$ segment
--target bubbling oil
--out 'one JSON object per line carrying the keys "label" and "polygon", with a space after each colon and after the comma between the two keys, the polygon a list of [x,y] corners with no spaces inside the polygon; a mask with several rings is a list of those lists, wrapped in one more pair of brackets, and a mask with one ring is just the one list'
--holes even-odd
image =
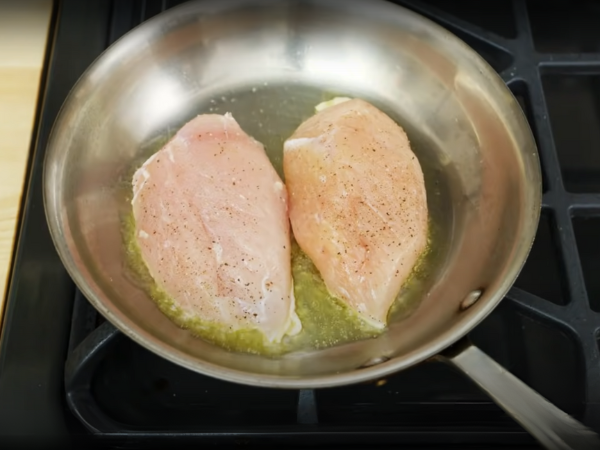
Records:
{"label": "bubbling oil", "polygon": [[[326,348],[359,340],[375,338],[385,330],[374,329],[341,301],[331,295],[314,264],[292,238],[292,272],[297,313],[302,323],[302,331],[294,336],[287,336],[278,344],[269,343],[258,330],[250,329],[230,331],[228,327],[204,321],[201,317],[189,318],[152,278],[142,257],[135,234],[135,224],[130,204],[132,174],[146,159],[161,148],[172,137],[172,133],[155,137],[140,149],[139,155],[123,178],[120,186],[129,206],[122,214],[122,232],[128,268],[136,281],[148,294],[160,310],[176,324],[203,339],[232,351],[251,353],[274,357],[290,352]],[[244,130],[264,145],[266,152],[278,173],[284,179],[282,166],[283,143],[303,121],[314,114],[314,106],[338,96],[351,96],[346,93],[306,86],[274,85],[258,85],[249,89],[228,92],[212,98],[197,101],[199,108],[171,129],[177,130],[194,115],[205,113],[223,114],[229,111]],[[435,281],[447,255],[449,238],[448,232],[452,214],[447,185],[448,167],[443,170],[431,143],[422,139],[414,129],[388,112],[378,102],[364,97],[361,97],[384,110],[405,129],[411,142],[411,147],[419,159],[425,178],[429,212],[428,241],[427,246],[398,295],[388,314],[388,322],[403,320],[418,308],[420,301]]]}

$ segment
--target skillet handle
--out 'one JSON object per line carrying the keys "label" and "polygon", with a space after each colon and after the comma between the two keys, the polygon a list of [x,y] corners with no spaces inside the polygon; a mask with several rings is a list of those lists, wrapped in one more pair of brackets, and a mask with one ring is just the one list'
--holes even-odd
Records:
{"label": "skillet handle", "polygon": [[501,407],[519,423],[548,450],[600,450],[600,437],[591,430],[553,405],[514,376],[483,352],[465,339],[440,355],[441,359],[452,364],[469,377]]}

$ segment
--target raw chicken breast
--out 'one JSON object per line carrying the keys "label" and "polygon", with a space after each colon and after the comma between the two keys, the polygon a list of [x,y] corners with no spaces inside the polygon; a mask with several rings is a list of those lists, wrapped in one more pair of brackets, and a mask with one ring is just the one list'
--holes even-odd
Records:
{"label": "raw chicken breast", "polygon": [[259,329],[271,343],[280,341],[284,335],[299,333],[301,325],[295,311],[291,270],[291,250],[286,188],[271,164],[262,145],[244,132],[230,114],[223,115],[199,115],[183,127],[165,147],[146,161],[133,177],[134,196],[132,201],[137,237],[142,256],[153,278],[188,318],[196,317],[208,323],[222,325],[230,330]]}
{"label": "raw chicken breast", "polygon": [[290,198],[290,218],[295,238],[302,249],[314,262],[331,294],[345,302],[365,320],[376,327],[386,326],[388,311],[427,245],[428,217],[426,194],[422,170],[403,129],[382,112],[367,102],[357,99],[339,98],[317,107],[317,114],[305,121],[284,144],[284,172]]}

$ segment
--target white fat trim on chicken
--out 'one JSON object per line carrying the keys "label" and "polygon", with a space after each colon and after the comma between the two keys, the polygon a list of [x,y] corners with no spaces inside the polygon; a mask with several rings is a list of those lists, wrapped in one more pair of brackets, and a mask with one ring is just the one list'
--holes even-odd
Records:
{"label": "white fat trim on chicken", "polygon": [[229,118],[227,115],[228,113],[226,113],[222,118],[223,130],[225,135],[227,139],[229,138],[228,127],[227,129],[228,120],[233,117],[231,115],[229,112]]}
{"label": "white fat trim on chicken", "polygon": [[291,336],[297,335],[302,329],[302,324],[296,312],[296,306],[294,291],[294,284],[292,280],[292,284],[290,294],[290,312],[287,325],[284,327],[286,335]]}
{"label": "white fat trim on chicken", "polygon": [[300,138],[290,139],[284,142],[284,151],[290,151],[297,150],[303,147],[308,146],[318,140],[318,137],[314,138]]}
{"label": "white fat trim on chicken", "polygon": [[339,288],[340,291],[342,295],[349,299],[350,297],[350,295],[347,290],[343,289],[344,288]]}
{"label": "white fat trim on chicken", "polygon": [[[384,329],[386,326],[386,324],[379,321],[371,318],[362,312],[366,310],[366,306],[363,302],[357,306],[357,311],[353,311],[350,309],[357,317],[368,325],[376,329]],[[329,294],[333,297],[340,298],[339,295],[327,289]],[[346,296],[346,298],[351,298],[346,291],[342,289],[339,293]]]}
{"label": "white fat trim on chicken", "polygon": [[134,195],[131,201],[132,206],[139,195],[139,194],[144,187],[146,183],[150,178],[150,174],[145,168],[146,163],[143,166],[138,169],[134,175],[134,179],[137,178],[138,174],[141,174],[144,179],[143,179],[141,183],[138,188],[134,190]]}
{"label": "white fat trim on chicken", "polygon": [[175,161],[171,146],[167,146],[166,151],[169,157],[169,159],[171,162],[175,162]]}
{"label": "white fat trim on chicken", "polygon": [[162,200],[161,200],[159,204],[159,205],[161,209],[161,220],[166,223],[168,224],[173,223],[173,219],[170,216],[167,209]]}
{"label": "white fat trim on chicken", "polygon": [[360,318],[366,323],[372,327],[378,329],[384,329],[386,326],[386,324],[365,315],[361,314],[360,313]]}
{"label": "white fat trim on chicken", "polygon": [[212,247],[213,251],[214,252],[217,264],[221,264],[222,260],[223,249],[221,245],[220,244],[215,242]]}
{"label": "white fat trim on chicken", "polygon": [[160,152],[159,150],[158,152],[154,153],[151,157],[146,160],[142,166],[142,168],[144,168],[150,164],[159,156]]}
{"label": "white fat trim on chicken", "polygon": [[329,107],[337,105],[345,102],[351,100],[351,98],[345,97],[337,97],[331,100],[319,103],[315,108],[316,111],[319,112]]}

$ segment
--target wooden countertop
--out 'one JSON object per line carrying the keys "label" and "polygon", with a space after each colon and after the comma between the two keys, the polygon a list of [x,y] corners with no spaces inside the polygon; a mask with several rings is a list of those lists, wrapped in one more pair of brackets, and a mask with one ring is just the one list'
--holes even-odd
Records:
{"label": "wooden countertop", "polygon": [[0,325],[3,311],[16,234],[16,227],[23,191],[27,163],[29,155],[41,75],[48,37],[52,6],[52,0],[0,0]]}

